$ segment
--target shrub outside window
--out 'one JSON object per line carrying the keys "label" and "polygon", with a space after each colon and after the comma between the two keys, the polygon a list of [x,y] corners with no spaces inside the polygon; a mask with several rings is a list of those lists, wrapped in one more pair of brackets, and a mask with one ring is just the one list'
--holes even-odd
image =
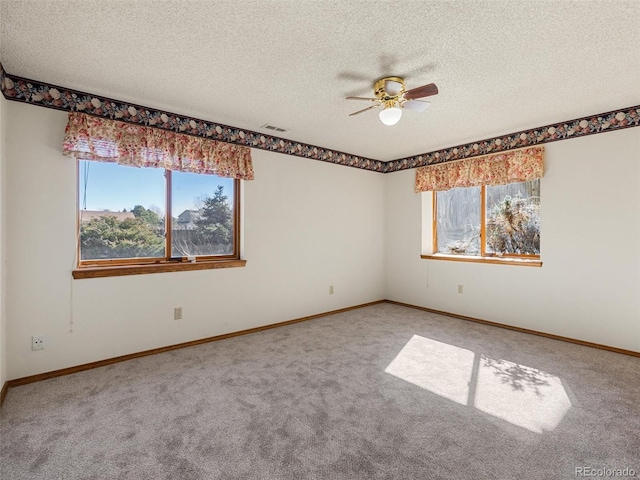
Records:
{"label": "shrub outside window", "polygon": [[540,258],[540,179],[534,180],[503,185],[460,188],[434,192],[434,252],[438,254],[489,257],[505,257]]}

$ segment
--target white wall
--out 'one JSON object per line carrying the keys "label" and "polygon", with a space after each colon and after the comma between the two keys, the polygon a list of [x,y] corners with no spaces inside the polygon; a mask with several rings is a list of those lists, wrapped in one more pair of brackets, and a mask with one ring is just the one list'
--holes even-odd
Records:
{"label": "white wall", "polygon": [[[243,257],[248,261],[245,268],[166,273],[96,279],[71,280],[75,246],[76,170],[74,161],[60,154],[66,113],[8,101],[3,106],[11,122],[7,124],[7,247],[9,253],[7,267],[7,379],[12,379],[135,352],[292,319],[385,298],[384,285],[384,175],[341,166],[262,151],[253,151],[256,181],[244,182],[244,218]],[[31,335],[46,335],[46,350],[31,352]],[[183,321],[173,321],[173,307],[183,306]],[[335,295],[328,295],[329,285],[335,285]]]}
{"label": "white wall", "polygon": [[[430,244],[431,194],[413,193],[414,169],[386,175],[386,254],[387,298],[397,301],[640,352],[640,127],[598,135],[546,144],[545,175],[541,182],[541,268],[427,260],[420,259],[423,219],[425,223],[426,244]],[[457,294],[457,284],[464,284],[464,294]]]}
{"label": "white wall", "polygon": [[5,149],[6,131],[5,111],[7,102],[0,93],[0,389],[3,387],[7,379],[6,344],[6,242],[5,229],[6,219],[6,203],[5,199],[6,187]]}
{"label": "white wall", "polygon": [[[75,162],[59,154],[67,114],[0,99],[2,143],[0,178],[1,223],[7,236],[0,238],[4,275],[0,288],[7,291],[2,307],[6,333],[0,328],[0,373],[3,381],[167,345],[273,323],[384,298],[637,351],[640,346],[640,128],[548,144],[542,188],[542,268],[536,268],[420,260],[423,224],[422,196],[413,192],[414,170],[385,175],[262,151],[253,152],[257,180],[244,183],[244,219],[243,256],[248,262],[245,268],[169,273],[99,279],[71,280],[74,259],[76,191]],[[47,336],[46,350],[33,352],[30,348],[32,334]],[[185,320],[173,321],[173,307],[183,306]],[[457,284],[465,285],[465,294],[457,295]],[[335,295],[328,295],[328,285],[335,285]],[[424,215],[430,215],[428,196]]]}

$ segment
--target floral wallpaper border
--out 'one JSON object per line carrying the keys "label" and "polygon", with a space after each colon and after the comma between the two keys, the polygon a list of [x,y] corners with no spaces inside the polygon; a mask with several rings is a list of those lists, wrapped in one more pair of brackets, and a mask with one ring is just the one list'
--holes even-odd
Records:
{"label": "floral wallpaper border", "polygon": [[0,89],[6,99],[60,110],[83,112],[94,115],[163,129],[250,147],[270,151],[383,173],[387,173],[515,149],[621,129],[640,126],[640,105],[545,126],[413,156],[385,162],[290,140],[261,133],[176,114],[23,78],[8,74],[0,63]]}
{"label": "floral wallpaper border", "polygon": [[386,173],[452,161],[466,159],[489,154],[539,145],[556,141],[569,139],[621,129],[640,126],[640,105],[626,108],[535,128],[484,140],[391,161],[387,162]]}
{"label": "floral wallpaper border", "polygon": [[244,146],[368,170],[379,172],[384,172],[386,164],[380,161],[269,135],[168,112],[70,89],[8,74],[0,63],[0,89],[7,100],[17,101],[59,110],[81,112],[106,118],[178,132]]}

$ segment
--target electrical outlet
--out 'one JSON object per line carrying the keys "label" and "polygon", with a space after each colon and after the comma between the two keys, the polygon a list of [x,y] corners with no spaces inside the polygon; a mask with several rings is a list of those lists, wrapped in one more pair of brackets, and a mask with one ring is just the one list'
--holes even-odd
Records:
{"label": "electrical outlet", "polygon": [[182,307],[178,307],[174,308],[174,320],[181,320],[182,318]]}
{"label": "electrical outlet", "polygon": [[458,288],[458,294],[463,294],[464,285],[460,285],[459,283]]}
{"label": "electrical outlet", "polygon": [[334,287],[335,286],[331,285],[329,287],[329,294],[332,295],[334,294]]}
{"label": "electrical outlet", "polygon": [[45,348],[45,336],[32,336],[32,350],[34,351],[41,350]]}

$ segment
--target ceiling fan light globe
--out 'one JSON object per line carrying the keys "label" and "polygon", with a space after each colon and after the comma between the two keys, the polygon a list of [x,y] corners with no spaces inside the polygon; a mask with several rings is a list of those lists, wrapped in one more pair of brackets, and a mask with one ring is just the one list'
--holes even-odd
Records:
{"label": "ceiling fan light globe", "polygon": [[397,107],[393,107],[389,108],[385,108],[379,112],[379,117],[382,123],[388,126],[391,126],[397,124],[401,118],[402,114],[402,110]]}

